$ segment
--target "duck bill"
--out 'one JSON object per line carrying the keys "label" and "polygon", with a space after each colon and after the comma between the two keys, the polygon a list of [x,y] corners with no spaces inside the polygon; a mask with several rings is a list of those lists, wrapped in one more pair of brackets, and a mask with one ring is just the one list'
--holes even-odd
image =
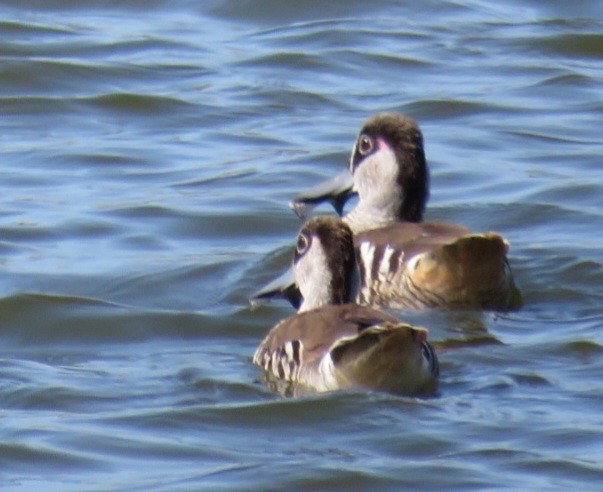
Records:
{"label": "duck bill", "polygon": [[324,202],[329,202],[335,209],[339,215],[342,215],[344,206],[348,199],[355,194],[354,187],[353,177],[350,170],[346,169],[333,178],[315,186],[306,192],[300,194],[291,201],[289,205],[300,218],[305,218],[312,208]]}
{"label": "duck bill", "polygon": [[292,270],[288,269],[277,278],[273,280],[255,292],[250,296],[249,300],[252,310],[269,302],[274,299],[285,299],[297,310],[301,304],[302,296],[294,280]]}

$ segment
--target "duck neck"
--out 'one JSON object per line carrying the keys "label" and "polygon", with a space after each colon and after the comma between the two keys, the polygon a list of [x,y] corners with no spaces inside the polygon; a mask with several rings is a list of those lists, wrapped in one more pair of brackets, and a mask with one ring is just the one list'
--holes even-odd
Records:
{"label": "duck neck", "polygon": [[305,286],[300,288],[303,300],[298,312],[302,312],[307,311],[328,305],[338,305],[353,302],[356,300],[360,282],[359,281],[360,276],[356,262],[354,258],[352,263],[334,271],[330,267],[320,271],[314,271],[321,277],[311,282],[301,282]]}
{"label": "duck neck", "polygon": [[365,231],[387,226],[400,220],[398,216],[393,208],[385,208],[368,206],[359,203],[353,210],[344,217],[344,222],[346,222],[355,235]]}

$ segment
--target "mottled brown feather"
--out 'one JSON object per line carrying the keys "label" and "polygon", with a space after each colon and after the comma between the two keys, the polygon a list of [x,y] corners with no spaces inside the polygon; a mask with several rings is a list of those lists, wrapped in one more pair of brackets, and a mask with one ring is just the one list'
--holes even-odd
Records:
{"label": "mottled brown feather", "polygon": [[284,319],[274,326],[262,343],[260,348],[274,353],[287,342],[294,340],[304,340],[304,363],[309,364],[323,355],[338,338],[357,335],[362,328],[384,322],[394,323],[398,321],[394,316],[374,308],[352,304],[326,306],[313,310],[296,314]]}

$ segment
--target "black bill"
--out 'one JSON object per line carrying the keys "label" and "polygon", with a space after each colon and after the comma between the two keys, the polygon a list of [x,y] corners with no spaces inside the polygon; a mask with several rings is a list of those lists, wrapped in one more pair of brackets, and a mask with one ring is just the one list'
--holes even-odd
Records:
{"label": "black bill", "polygon": [[253,309],[269,302],[275,298],[280,298],[285,299],[297,310],[302,303],[302,296],[294,280],[292,271],[288,268],[284,273],[261,288],[252,294],[249,299],[250,304]]}
{"label": "black bill", "polygon": [[348,199],[355,194],[353,187],[353,177],[349,170],[345,170],[333,178],[317,185],[306,192],[300,194],[291,201],[289,205],[298,216],[303,220],[312,208],[321,203],[327,201],[331,203],[339,215],[342,215],[344,206]]}

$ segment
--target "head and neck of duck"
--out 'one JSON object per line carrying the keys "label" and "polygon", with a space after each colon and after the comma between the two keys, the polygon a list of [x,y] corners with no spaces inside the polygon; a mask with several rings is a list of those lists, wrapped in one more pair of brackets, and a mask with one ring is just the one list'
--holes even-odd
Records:
{"label": "head and neck of duck", "polygon": [[358,204],[344,219],[355,233],[388,225],[397,222],[421,222],[429,195],[429,169],[425,158],[422,134],[416,122],[407,116],[394,113],[377,114],[363,125],[354,144],[348,169],[330,181],[319,185],[295,198],[290,206],[300,215],[304,215],[315,205],[324,201],[330,201],[341,211],[345,202],[354,194],[358,194],[359,198]]}
{"label": "head and neck of duck", "polygon": [[357,268],[354,250],[353,236],[349,227],[338,218],[326,216],[319,216],[308,222],[298,235],[292,263],[293,274],[303,300],[298,312],[306,311],[328,305],[337,305],[352,302],[357,294]]}

